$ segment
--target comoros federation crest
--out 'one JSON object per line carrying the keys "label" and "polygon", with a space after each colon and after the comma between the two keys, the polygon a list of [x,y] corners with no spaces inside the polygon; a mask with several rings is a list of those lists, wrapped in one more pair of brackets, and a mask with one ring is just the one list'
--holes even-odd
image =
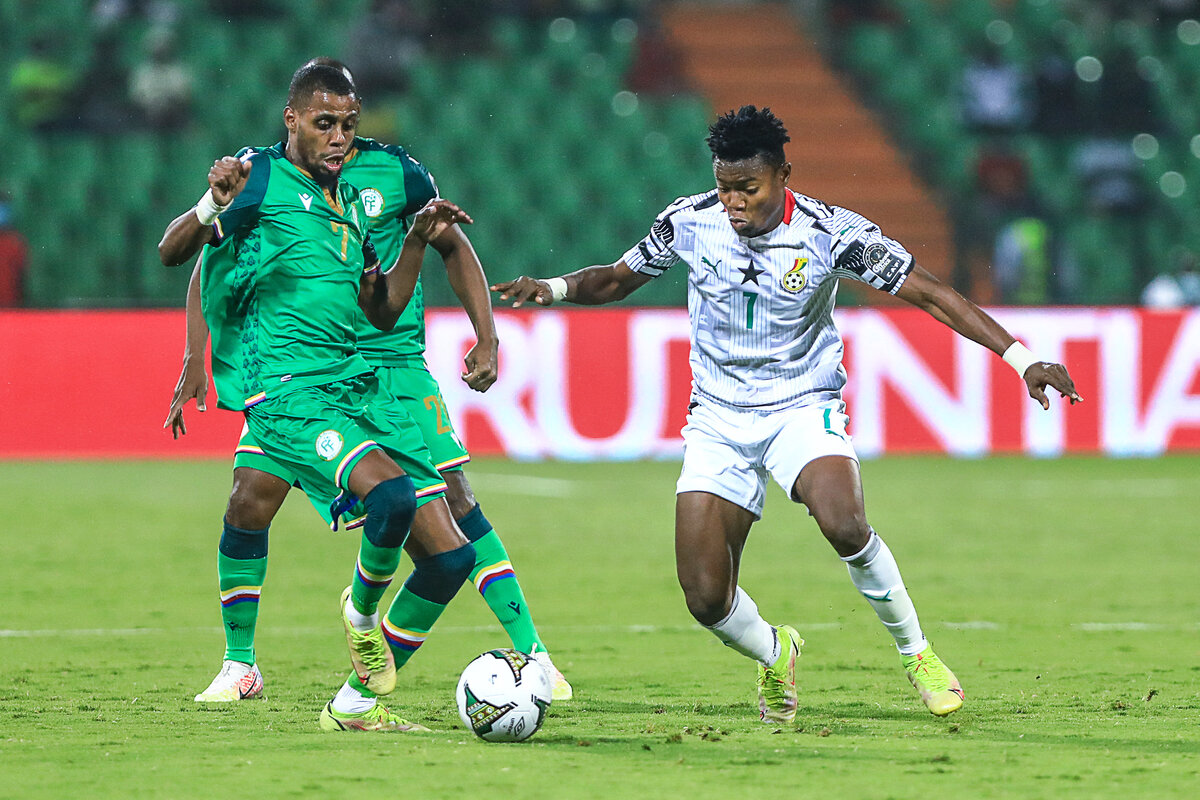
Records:
{"label": "comoros federation crest", "polygon": [[377,189],[371,188],[367,188],[361,192],[361,199],[366,213],[369,218],[376,218],[384,211],[385,201],[382,194]]}
{"label": "comoros federation crest", "polygon": [[342,435],[338,431],[332,430],[324,430],[317,438],[315,444],[315,450],[319,457],[326,461],[331,461],[341,452],[344,442]]}

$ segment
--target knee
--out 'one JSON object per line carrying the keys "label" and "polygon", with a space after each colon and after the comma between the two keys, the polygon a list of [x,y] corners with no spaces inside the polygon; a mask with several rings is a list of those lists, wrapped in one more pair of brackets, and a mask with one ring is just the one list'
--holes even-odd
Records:
{"label": "knee", "polygon": [[408,475],[401,476],[380,482],[363,499],[368,518],[364,533],[372,543],[380,547],[401,547],[412,525],[417,509],[414,486]]}
{"label": "knee", "polygon": [[286,481],[274,475],[248,467],[239,467],[234,469],[232,487],[226,511],[226,523],[241,529],[250,530],[264,529],[269,526],[291,487]]}
{"label": "knee", "polygon": [[230,496],[226,512],[226,519],[227,523],[241,529],[254,530],[267,528],[273,519],[277,506],[269,500],[254,492],[246,490],[243,484],[235,483],[234,488]]}
{"label": "knee", "polygon": [[405,583],[406,588],[414,594],[427,600],[444,605],[448,603],[467,579],[475,563],[475,551],[473,545],[469,544],[425,558],[414,561],[414,570]]}
{"label": "knee", "polygon": [[709,626],[715,625],[728,615],[732,604],[732,592],[729,586],[722,586],[718,582],[697,577],[686,579],[681,576],[680,581],[689,613],[702,625]]}
{"label": "knee", "polygon": [[862,550],[869,541],[871,530],[864,513],[848,509],[814,509],[812,513],[825,537],[841,557],[852,555]]}

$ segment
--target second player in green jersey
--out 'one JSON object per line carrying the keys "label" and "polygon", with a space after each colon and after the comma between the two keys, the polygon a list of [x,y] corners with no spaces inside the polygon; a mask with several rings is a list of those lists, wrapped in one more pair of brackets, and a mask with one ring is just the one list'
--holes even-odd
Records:
{"label": "second player in green jersey", "polygon": [[[475,544],[476,561],[470,577],[519,650],[535,653],[554,679],[556,700],[569,699],[573,690],[551,661],[538,634],[506,550],[479,507],[461,468],[470,458],[454,430],[439,388],[424,362],[424,317],[420,283],[392,331],[382,332],[357,315],[358,352],[374,369],[386,391],[401,401],[419,427],[432,463],[446,484],[451,510],[465,536]],[[398,253],[412,214],[438,194],[430,173],[403,149],[358,136],[347,153],[342,170],[343,179],[358,187],[370,236],[385,264]],[[464,380],[475,390],[485,391],[496,378],[496,339],[483,271],[465,235],[456,226],[433,243],[446,260],[447,274],[477,332],[477,345],[467,354]],[[205,389],[203,368],[204,324],[196,325],[197,307],[221,304],[247,305],[238,292],[241,272],[234,261],[219,250],[206,249],[189,293],[189,349],[168,421],[177,432],[185,432],[181,405],[194,395],[201,406]],[[266,527],[297,475],[266,455],[245,429],[235,456],[235,480],[227,516],[238,520],[240,509],[250,510],[246,525]],[[196,700],[237,699],[231,687],[243,664],[254,665],[254,618],[257,601],[240,609],[222,603],[223,615],[244,617],[227,626],[226,662],[221,674]],[[239,365],[242,349],[237,332],[222,330],[220,318],[211,317],[214,376],[223,407],[238,407],[223,398],[237,387],[223,387],[217,364]],[[412,619],[390,626],[391,613],[383,627],[400,665],[419,646],[428,630],[428,620]],[[331,523],[330,496],[301,481],[314,505]],[[406,583],[396,602],[410,605],[418,618],[429,599],[411,595]],[[360,506],[347,513],[348,528],[363,523]],[[221,586],[223,599],[236,580],[223,572]]]}

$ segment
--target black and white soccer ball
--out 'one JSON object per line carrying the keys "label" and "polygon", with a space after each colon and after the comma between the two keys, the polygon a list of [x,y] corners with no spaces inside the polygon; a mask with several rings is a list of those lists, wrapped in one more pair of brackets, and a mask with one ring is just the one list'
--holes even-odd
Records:
{"label": "black and white soccer ball", "polygon": [[552,698],[552,684],[544,668],[530,655],[511,649],[499,649],[485,652],[464,668],[456,689],[457,708],[463,723],[482,739],[491,742],[518,742],[529,738],[541,727]]}

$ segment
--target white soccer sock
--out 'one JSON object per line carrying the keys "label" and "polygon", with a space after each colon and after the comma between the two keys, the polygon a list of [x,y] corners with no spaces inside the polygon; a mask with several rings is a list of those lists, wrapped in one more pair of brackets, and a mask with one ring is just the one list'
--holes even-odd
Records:
{"label": "white soccer sock", "polygon": [[346,614],[351,624],[357,631],[364,632],[368,632],[373,630],[379,626],[379,612],[369,615],[365,615],[357,611],[352,602],[352,598],[347,597],[345,608]]}
{"label": "white soccer sock", "polygon": [[919,653],[927,644],[919,623],[916,611],[904,585],[898,566],[890,550],[880,537],[873,530],[871,536],[863,550],[851,556],[842,558],[846,563],[852,581],[861,594],[867,599],[881,621],[892,635],[901,654],[907,656]]}
{"label": "white soccer sock", "polygon": [[347,682],[341,688],[332,702],[333,709],[339,713],[356,714],[361,714],[371,709],[377,701],[375,697],[365,697]]}
{"label": "white soccer sock", "polygon": [[724,619],[712,626],[706,626],[727,646],[742,654],[752,658],[767,666],[772,665],[781,655],[782,647],[774,628],[759,615],[756,603],[738,586],[736,590],[730,612]]}

